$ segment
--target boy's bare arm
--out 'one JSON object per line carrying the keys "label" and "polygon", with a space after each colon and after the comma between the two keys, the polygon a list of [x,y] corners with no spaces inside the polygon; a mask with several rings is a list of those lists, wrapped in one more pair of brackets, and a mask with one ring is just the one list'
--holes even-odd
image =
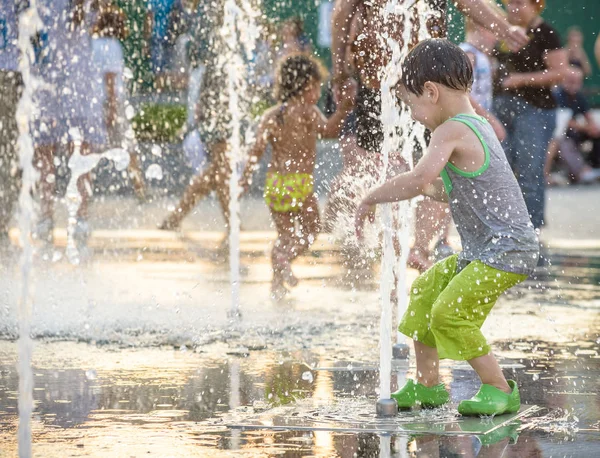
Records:
{"label": "boy's bare arm", "polygon": [[363,204],[372,205],[381,203],[396,202],[409,199],[425,193],[429,187],[439,176],[444,167],[448,162],[455,148],[461,140],[451,124],[445,124],[434,130],[427,152],[412,171],[398,175],[372,191],[363,199]]}
{"label": "boy's bare arm", "polygon": [[437,201],[441,202],[448,203],[448,195],[445,189],[442,178],[438,178],[424,188],[426,189],[423,194]]}
{"label": "boy's bare arm", "polygon": [[460,144],[461,138],[451,124],[443,124],[433,132],[427,152],[412,171],[401,174],[373,190],[363,199],[356,212],[355,221],[355,228],[357,236],[361,238],[365,219],[374,220],[375,205],[382,203],[396,202],[412,198],[424,194],[434,198],[441,197],[441,187],[438,192],[438,178],[444,167],[448,162],[455,148]]}

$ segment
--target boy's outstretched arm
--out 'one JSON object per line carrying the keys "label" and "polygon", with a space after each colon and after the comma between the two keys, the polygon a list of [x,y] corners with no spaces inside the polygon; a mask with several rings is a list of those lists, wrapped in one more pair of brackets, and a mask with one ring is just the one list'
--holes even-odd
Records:
{"label": "boy's outstretched arm", "polygon": [[252,175],[256,170],[260,159],[264,153],[268,142],[268,126],[271,121],[267,116],[263,116],[257,130],[254,144],[252,146],[249,152],[249,158],[241,177],[240,184],[243,193],[247,192],[252,182]]}
{"label": "boy's outstretched arm", "polygon": [[356,235],[361,239],[364,222],[368,217],[371,222],[374,218],[375,207],[377,204],[403,201],[424,194],[434,197],[438,197],[437,184],[434,184],[445,166],[448,162],[460,138],[451,124],[442,124],[433,132],[429,146],[426,153],[413,170],[399,175],[372,190],[362,201],[357,210],[355,220]]}
{"label": "boy's outstretched arm", "polygon": [[427,196],[437,201],[441,202],[448,203],[448,195],[445,189],[442,178],[436,178],[433,182],[426,186],[425,190],[423,193],[423,195]]}

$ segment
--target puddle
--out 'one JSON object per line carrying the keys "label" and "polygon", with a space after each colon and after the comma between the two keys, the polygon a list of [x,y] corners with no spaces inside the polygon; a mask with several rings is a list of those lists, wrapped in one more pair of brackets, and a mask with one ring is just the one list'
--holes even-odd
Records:
{"label": "puddle", "polygon": [[[216,298],[212,318],[218,316],[219,295],[209,286],[221,283],[208,277],[200,287],[192,269],[180,266],[173,270],[164,263],[145,265],[148,290],[154,283],[153,300],[147,302],[146,291],[126,297],[133,310],[118,302],[104,312],[97,296],[113,280],[101,276],[112,269],[104,265],[85,277],[86,297],[80,307],[73,292],[69,297],[72,335],[47,315],[60,300],[58,287],[51,291],[49,302],[38,309],[42,315],[38,329],[45,329],[46,337],[37,340],[34,353],[35,407],[33,426],[35,456],[320,456],[324,457],[383,456],[600,456],[600,403],[600,344],[598,311],[600,290],[595,276],[600,269],[599,258],[559,255],[532,280],[501,300],[490,319],[488,332],[508,377],[518,380],[523,403],[542,407],[536,414],[505,424],[497,419],[477,420],[470,430],[461,427],[452,408],[400,417],[386,424],[373,417],[379,381],[377,370],[378,292],[350,290],[327,279],[329,259],[321,259],[318,278],[305,278],[302,289],[284,306],[262,301],[267,259],[256,258],[245,274],[255,280],[247,287],[245,327],[231,330],[224,321],[213,321],[212,327],[186,326],[193,315],[201,323],[205,318],[194,309],[199,294]],[[16,454],[17,395],[16,346],[11,340],[0,341],[0,457]],[[443,362],[440,377],[451,391],[453,404],[476,393],[479,381],[467,365]],[[413,366],[398,362],[393,390],[415,371]],[[144,313],[139,314],[141,323],[127,328],[122,318],[160,309],[147,328]],[[128,264],[113,269],[114,289],[126,287],[116,277],[127,278]],[[167,272],[169,292],[160,292],[161,272]],[[210,264],[195,264],[208,272]],[[272,429],[287,425],[285,432]],[[187,337],[178,327],[190,330]]]}

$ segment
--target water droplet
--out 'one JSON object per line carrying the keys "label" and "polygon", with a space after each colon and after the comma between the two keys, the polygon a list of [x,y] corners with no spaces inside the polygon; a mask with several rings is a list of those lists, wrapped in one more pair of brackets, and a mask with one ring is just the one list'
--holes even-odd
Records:
{"label": "water droplet", "polygon": [[125,109],[125,114],[127,119],[129,120],[133,119],[135,115],[135,111],[133,107],[134,106],[128,105]]}
{"label": "water droplet", "polygon": [[313,383],[314,377],[313,379],[313,375],[311,371],[305,371],[302,375],[302,380],[304,380],[308,382],[309,383]]}
{"label": "water droplet", "polygon": [[156,156],[161,157],[162,155],[162,149],[160,145],[155,145],[157,144],[153,145],[151,149],[151,153]]}
{"label": "water droplet", "polygon": [[145,175],[147,179],[152,179],[161,180],[163,177],[163,172],[161,167],[157,164],[152,164],[145,170]]}

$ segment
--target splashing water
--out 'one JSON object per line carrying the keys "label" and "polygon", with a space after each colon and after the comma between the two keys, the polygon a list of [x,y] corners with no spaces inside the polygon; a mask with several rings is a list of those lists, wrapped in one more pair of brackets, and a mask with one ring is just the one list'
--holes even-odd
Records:
{"label": "splashing water", "polygon": [[146,179],[162,180],[163,178],[163,171],[159,164],[152,164],[146,169],[145,174]]}
{"label": "splashing water", "polygon": [[21,290],[19,302],[19,329],[18,352],[19,394],[18,405],[19,415],[18,438],[19,458],[31,457],[31,415],[33,411],[33,375],[31,365],[33,346],[31,335],[32,293],[30,284],[33,250],[29,238],[34,218],[34,206],[31,192],[37,179],[37,174],[33,166],[34,147],[29,125],[35,113],[33,98],[38,82],[31,74],[31,67],[34,60],[34,53],[31,40],[42,26],[35,0],[31,0],[29,7],[20,14],[18,29],[18,47],[20,52],[19,69],[23,83],[23,92],[17,107],[16,115],[19,134],[18,141],[19,160],[22,171],[22,186],[19,197],[20,212],[19,217],[19,226],[22,251],[20,267],[21,273]]}
{"label": "splashing water", "polygon": [[[71,128],[69,133],[74,145],[74,151],[68,163],[71,175],[66,191],[66,203],[68,212],[67,241],[66,255],[71,263],[77,265],[81,262],[79,249],[76,242],[75,235],[77,220],[77,213],[83,200],[78,188],[78,182],[79,178],[93,170],[103,158],[114,161],[116,171],[123,171],[128,167],[130,158],[129,153],[125,150],[121,148],[116,148],[110,149],[100,154],[95,154],[81,155],[81,147],[83,138],[79,128]],[[89,188],[86,191],[91,195],[93,189]]]}
{"label": "splashing water", "polygon": [[[402,161],[411,169],[413,165],[413,149],[416,144],[424,147],[423,127],[416,128],[407,107],[399,108],[394,90],[401,73],[401,64],[409,49],[414,29],[419,31],[419,39],[427,37],[426,24],[435,12],[424,2],[418,2],[414,12],[415,4],[404,5],[401,0],[391,0],[382,11],[381,20],[385,22],[399,21],[403,26],[402,44],[387,33],[380,33],[378,37],[383,48],[389,50],[391,57],[381,73],[381,120],[383,128],[384,139],[382,147],[383,165],[380,181],[385,181],[390,163],[390,156],[400,148]],[[380,399],[390,399],[392,349],[391,348],[391,336],[392,306],[390,297],[394,280],[394,269],[396,267],[398,300],[398,318],[402,316],[407,305],[406,290],[406,275],[409,246],[414,218],[414,202],[404,202],[398,205],[398,214],[399,227],[395,227],[394,222],[392,204],[384,205],[382,219],[384,237],[380,288],[381,300],[380,343]],[[398,237],[401,249],[401,256],[396,260],[393,238],[393,232],[399,228]],[[399,343],[402,338],[398,333]]]}
{"label": "splashing water", "polygon": [[230,220],[229,237],[230,282],[231,290],[231,307],[229,315],[233,319],[239,319],[240,275],[240,218],[239,214],[240,208],[239,198],[241,193],[239,182],[243,165],[242,158],[242,119],[248,115],[244,111],[242,98],[248,97],[249,93],[248,80],[248,72],[244,57],[250,58],[256,42],[259,36],[259,31],[256,24],[256,19],[259,15],[249,2],[242,0],[239,5],[233,0],[226,0],[224,6],[224,19],[222,32],[228,51],[229,56],[226,56],[227,86],[229,105],[231,133],[228,152],[231,171],[229,185],[230,196],[229,209]]}

